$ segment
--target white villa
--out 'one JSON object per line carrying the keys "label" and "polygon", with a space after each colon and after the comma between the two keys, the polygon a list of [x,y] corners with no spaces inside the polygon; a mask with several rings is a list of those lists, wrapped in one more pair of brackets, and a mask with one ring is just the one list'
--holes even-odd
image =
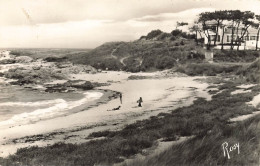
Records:
{"label": "white villa", "polygon": [[[237,34],[239,39],[242,35],[243,31],[240,29],[239,28],[238,33],[236,29],[234,31],[233,37],[233,41],[234,49],[236,49],[238,45],[240,50],[254,49],[256,48],[257,32],[259,30],[252,28],[248,28],[248,29],[241,41],[240,46],[238,42],[236,44]],[[220,26],[218,30],[217,41],[216,39],[216,44],[215,48],[220,49],[221,49],[222,43],[222,35],[223,37],[223,48],[226,49],[230,49],[231,40],[232,36],[232,32],[231,28]],[[211,41],[211,45],[213,45],[216,34],[216,26],[212,25],[212,30],[209,30],[209,33]],[[206,44],[208,43],[208,39],[203,32],[201,34],[204,39],[204,44]],[[260,38],[258,41],[258,50],[260,47]],[[199,36],[198,34],[198,38],[202,38]],[[224,31],[224,37],[223,34],[223,29]],[[206,34],[208,33],[206,32],[205,32]]]}

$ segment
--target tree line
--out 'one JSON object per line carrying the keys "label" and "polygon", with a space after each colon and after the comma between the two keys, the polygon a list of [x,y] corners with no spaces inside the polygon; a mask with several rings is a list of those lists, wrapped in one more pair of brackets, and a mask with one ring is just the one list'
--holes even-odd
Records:
{"label": "tree line", "polygon": [[[221,11],[208,12],[204,12],[199,14],[198,19],[190,29],[192,31],[196,33],[196,40],[198,43],[197,35],[199,34],[202,39],[202,32],[208,41],[206,45],[207,49],[209,50],[212,45],[215,46],[218,38],[219,33],[219,29],[222,28],[223,30],[221,36],[222,34],[221,41],[221,49],[223,49],[224,43],[223,39],[224,37],[224,29],[226,28],[231,30],[231,34],[230,49],[233,50],[235,45],[237,46],[237,50],[239,50],[239,47],[244,40],[246,38],[244,37],[248,35],[248,28],[251,27],[257,29],[256,45],[255,49],[257,50],[258,46],[260,26],[260,15],[254,15],[256,14],[250,11],[230,10],[219,10]],[[210,34],[210,31],[215,33],[213,40]]]}

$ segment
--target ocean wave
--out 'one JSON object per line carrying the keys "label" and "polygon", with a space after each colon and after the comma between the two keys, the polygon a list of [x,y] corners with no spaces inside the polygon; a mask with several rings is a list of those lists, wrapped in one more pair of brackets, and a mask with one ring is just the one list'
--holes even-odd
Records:
{"label": "ocean wave", "polygon": [[11,58],[10,57],[10,51],[9,51],[3,50],[5,51],[0,51],[0,60],[7,59]]}
{"label": "ocean wave", "polygon": [[[21,124],[26,124],[31,122],[35,122],[44,119],[52,118],[58,116],[66,114],[68,111],[69,110],[81,105],[89,101],[94,100],[99,98],[104,94],[100,92],[87,92],[83,94],[86,96],[84,98],[77,101],[72,101],[68,102],[62,99],[58,99],[52,104],[56,104],[50,107],[41,109],[38,109],[32,112],[27,113],[27,112],[22,113],[14,116],[7,120],[0,122],[0,126],[12,125]],[[33,104],[43,104],[45,102],[36,102]]]}
{"label": "ocean wave", "polygon": [[0,103],[0,106],[22,106],[31,107],[42,106],[47,105],[60,103],[64,103],[65,101],[62,99],[57,99],[55,100],[48,100],[44,101],[32,102],[8,102]]}

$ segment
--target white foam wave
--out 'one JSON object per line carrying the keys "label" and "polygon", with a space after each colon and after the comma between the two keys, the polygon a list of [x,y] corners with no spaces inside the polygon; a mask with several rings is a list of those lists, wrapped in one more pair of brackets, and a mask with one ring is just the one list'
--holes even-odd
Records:
{"label": "white foam wave", "polygon": [[10,51],[9,51],[3,50],[5,51],[0,51],[0,60],[7,59],[11,58],[10,53]]}
{"label": "white foam wave", "polygon": [[0,126],[12,125],[19,124],[26,124],[30,122],[35,122],[40,120],[43,119],[51,118],[57,116],[65,114],[69,110],[76,107],[81,105],[89,101],[94,100],[100,98],[103,94],[104,93],[96,92],[86,92],[84,98],[77,101],[74,101],[68,102],[64,100],[56,99],[60,101],[59,102],[52,106],[48,108],[38,109],[32,112],[28,113],[27,112],[19,114],[14,116],[10,119],[5,121],[0,122]]}
{"label": "white foam wave", "polygon": [[52,104],[62,103],[65,101],[62,99],[58,99],[54,100],[48,100],[44,101],[32,102],[10,102],[0,103],[0,106],[24,106],[29,107],[42,106]]}
{"label": "white foam wave", "polygon": [[0,77],[0,82],[1,84],[5,83],[5,79]]}

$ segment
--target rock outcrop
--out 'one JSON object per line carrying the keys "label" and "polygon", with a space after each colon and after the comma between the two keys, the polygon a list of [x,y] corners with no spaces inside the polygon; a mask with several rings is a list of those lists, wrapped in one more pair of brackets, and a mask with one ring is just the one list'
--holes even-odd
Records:
{"label": "rock outcrop", "polygon": [[61,73],[56,73],[50,68],[42,68],[35,70],[26,69],[22,68],[17,68],[15,69],[9,69],[9,71],[4,73],[6,78],[14,79],[18,79],[14,84],[18,84],[20,85],[32,83],[38,84],[42,84],[45,82],[47,82],[54,79],[62,79],[66,78],[65,75],[59,74]]}
{"label": "rock outcrop", "polygon": [[72,87],[74,88],[86,90],[90,90],[94,88],[94,87],[90,81],[76,80],[71,80],[67,81],[64,85],[68,87]]}
{"label": "rock outcrop", "polygon": [[60,69],[61,73],[68,73],[72,74],[87,73],[95,74],[98,71],[95,68],[89,65],[74,65],[71,63],[56,63],[57,68]]}
{"label": "rock outcrop", "polygon": [[45,88],[46,88],[45,92],[53,93],[54,92],[68,92],[75,91],[77,89],[86,90],[90,90],[94,88],[94,87],[91,82],[82,80],[70,80],[62,84],[45,84]]}
{"label": "rock outcrop", "polygon": [[67,92],[74,91],[77,89],[85,90],[89,90],[94,88],[94,86],[91,82],[87,81],[77,80],[70,80],[64,83],[50,84],[45,83],[51,82],[55,80],[68,80],[68,76],[71,74],[88,73],[95,73],[98,71],[94,67],[87,65],[73,65],[73,63],[68,62],[64,61],[60,61],[59,62],[60,58],[53,57],[45,58],[45,60],[39,59],[34,60],[33,58],[26,56],[18,56],[16,57],[6,57],[0,60],[0,64],[9,64],[18,63],[20,64],[9,65],[7,70],[3,71],[0,75],[10,79],[16,79],[10,84],[17,85],[21,85],[21,86],[25,85],[29,88],[32,88],[38,85],[42,86],[46,92]]}
{"label": "rock outcrop", "polygon": [[26,56],[19,56],[15,58],[16,63],[29,63],[33,61],[34,60],[30,57]]}
{"label": "rock outcrop", "polygon": [[16,60],[14,59],[2,59],[4,60],[0,60],[0,64],[12,64],[16,63]]}

